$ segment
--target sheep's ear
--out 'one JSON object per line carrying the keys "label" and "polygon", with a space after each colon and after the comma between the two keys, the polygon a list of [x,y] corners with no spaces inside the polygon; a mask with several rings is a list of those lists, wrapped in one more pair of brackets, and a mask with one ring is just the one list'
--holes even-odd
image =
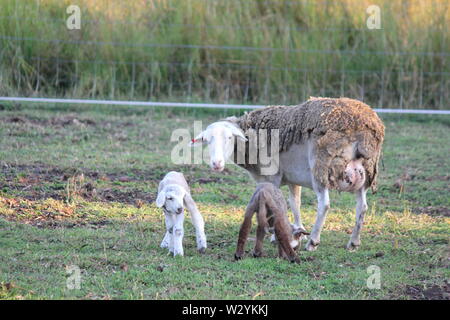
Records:
{"label": "sheep's ear", "polygon": [[189,142],[189,146],[197,146],[204,143],[205,142],[204,137],[205,131],[204,131],[200,133],[197,137],[193,139]]}
{"label": "sheep's ear", "polygon": [[156,202],[156,206],[159,208],[160,208],[164,205],[165,201],[165,194],[164,190],[161,190],[158,194],[157,198],[155,202]]}
{"label": "sheep's ear", "polygon": [[242,132],[242,131],[237,128],[233,126],[230,127],[230,128],[232,132],[233,135],[243,140],[243,141],[247,141],[247,139],[243,133]]}

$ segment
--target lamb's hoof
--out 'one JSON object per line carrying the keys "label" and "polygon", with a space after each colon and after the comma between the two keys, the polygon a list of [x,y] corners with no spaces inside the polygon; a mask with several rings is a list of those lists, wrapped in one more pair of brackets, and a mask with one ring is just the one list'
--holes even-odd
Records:
{"label": "lamb's hoof", "polygon": [[355,251],[359,248],[360,244],[361,243],[355,243],[351,241],[350,240],[346,246],[346,249],[350,251]]}
{"label": "lamb's hoof", "polygon": [[317,248],[320,242],[314,242],[313,240],[309,239],[305,247],[305,250],[308,251],[315,251]]}
{"label": "lamb's hoof", "polygon": [[235,253],[234,258],[236,261],[241,260],[242,259],[242,255]]}
{"label": "lamb's hoof", "polygon": [[300,264],[300,260],[297,256],[296,258],[290,260],[291,263]]}
{"label": "lamb's hoof", "polygon": [[252,254],[254,258],[258,258],[263,257],[263,252],[253,252]]}
{"label": "lamb's hoof", "polygon": [[198,249],[198,252],[201,254],[205,254],[206,248],[207,247],[202,247]]}

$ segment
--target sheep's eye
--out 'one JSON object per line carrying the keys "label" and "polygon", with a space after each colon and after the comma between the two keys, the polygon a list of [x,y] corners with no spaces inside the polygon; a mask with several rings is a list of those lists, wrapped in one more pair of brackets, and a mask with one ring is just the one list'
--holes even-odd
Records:
{"label": "sheep's eye", "polygon": [[173,200],[173,198],[172,197],[168,197],[167,200]]}

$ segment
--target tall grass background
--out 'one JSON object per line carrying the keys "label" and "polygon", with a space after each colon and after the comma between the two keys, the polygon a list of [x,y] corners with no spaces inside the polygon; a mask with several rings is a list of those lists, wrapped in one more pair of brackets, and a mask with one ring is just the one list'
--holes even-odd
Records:
{"label": "tall grass background", "polygon": [[[437,0],[345,0],[341,1],[321,0],[316,1],[196,0],[0,0],[0,95],[121,99],[132,99],[235,103],[296,104],[311,96],[346,96],[363,100],[375,107],[430,108],[448,109],[449,93],[449,32],[450,2]],[[381,30],[368,30],[366,8],[373,3],[381,7]],[[81,30],[68,30],[66,7],[76,3],[81,9]]]}

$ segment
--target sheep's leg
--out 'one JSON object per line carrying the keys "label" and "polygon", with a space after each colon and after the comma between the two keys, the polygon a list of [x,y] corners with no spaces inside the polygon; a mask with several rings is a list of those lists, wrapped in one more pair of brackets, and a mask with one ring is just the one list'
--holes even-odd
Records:
{"label": "sheep's leg", "polygon": [[201,253],[205,252],[207,246],[207,242],[205,233],[204,228],[204,220],[195,203],[191,196],[187,193],[184,200],[185,205],[189,211],[191,216],[191,220],[193,224],[196,231],[197,250]]}
{"label": "sheep's leg", "polygon": [[356,203],[357,201],[356,210],[356,223],[351,236],[350,240],[347,245],[347,249],[352,250],[357,249],[360,245],[360,234],[364,221],[364,216],[368,208],[366,200],[366,195],[367,191],[364,187],[356,191]]}
{"label": "sheep's leg", "polygon": [[164,237],[160,245],[161,248],[168,248],[169,252],[173,253],[173,227],[174,223],[172,215],[166,213],[165,216],[166,232]]}
{"label": "sheep's leg", "polygon": [[178,255],[182,256],[184,255],[182,243],[184,234],[184,229],[183,225],[184,221],[184,214],[182,213],[174,215],[174,219],[173,234],[172,233],[173,239],[173,250],[174,256]]}
{"label": "sheep's leg", "polygon": [[289,189],[289,200],[288,198],[289,205],[293,213],[294,219],[294,223],[296,227],[303,227],[301,220],[300,212],[301,200],[301,186],[290,184],[288,185]]}
{"label": "sheep's leg", "polygon": [[[289,184],[289,192],[290,190],[289,199],[289,204],[293,213],[294,217],[294,223],[296,227],[296,229],[304,233],[308,233],[307,232],[302,223],[301,218],[300,208],[301,204],[301,186]],[[302,235],[300,239],[306,239],[306,235]]]}
{"label": "sheep's leg", "polygon": [[323,225],[325,221],[326,215],[330,207],[329,193],[327,188],[315,187],[316,197],[317,195],[318,204],[317,215],[315,223],[309,239],[306,245],[305,249],[308,251],[315,251],[320,242],[320,235]]}

